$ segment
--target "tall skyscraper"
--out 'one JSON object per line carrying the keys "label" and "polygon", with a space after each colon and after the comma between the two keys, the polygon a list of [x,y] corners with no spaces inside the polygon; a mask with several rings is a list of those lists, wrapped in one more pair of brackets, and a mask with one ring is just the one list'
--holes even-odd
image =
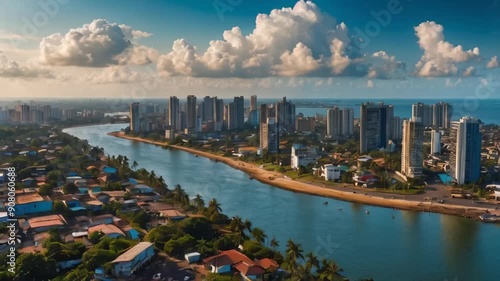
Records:
{"label": "tall skyscraper", "polygon": [[427,105],[423,103],[417,103],[412,105],[412,119],[416,117],[420,119],[423,126],[428,127],[428,126],[432,126],[433,120],[433,112],[432,107],[431,105]]}
{"label": "tall skyscraper", "polygon": [[295,120],[296,116],[295,111],[295,105],[291,102],[286,100],[286,97],[282,97],[284,98],[280,101],[276,103],[276,119],[280,131],[285,130],[289,132],[294,132],[295,130]]}
{"label": "tall skyscraper", "polygon": [[186,118],[187,128],[191,130],[195,130],[196,129],[197,115],[197,100],[196,96],[192,95],[188,95],[187,97],[186,112]]}
{"label": "tall skyscraper", "polygon": [[264,120],[266,121],[264,122],[261,121],[260,126],[260,148],[261,152],[265,150],[269,153],[278,153],[279,149],[279,136],[278,125],[274,117],[270,117]]}
{"label": "tall skyscraper", "polygon": [[244,126],[244,100],[243,96],[239,96],[241,97],[234,97],[234,101],[229,104],[228,109],[228,129],[242,129]]}
{"label": "tall skyscraper", "polygon": [[130,104],[130,130],[136,132],[140,132],[141,130],[141,121],[140,104],[137,102],[135,102]]}
{"label": "tall skyscraper", "polygon": [[45,123],[49,122],[52,117],[52,110],[50,105],[47,105],[43,106],[43,122]]}
{"label": "tall skyscraper", "polygon": [[452,105],[442,102],[441,102],[434,104],[432,107],[432,115],[433,117],[432,126],[438,128],[450,128],[451,121],[453,108],[452,109]]}
{"label": "tall skyscraper", "polygon": [[258,109],[257,106],[257,97],[256,95],[252,95],[250,98],[250,111],[256,110]]}
{"label": "tall skyscraper", "polygon": [[335,107],[327,110],[327,135],[334,138],[342,136],[343,137],[349,136],[353,134],[353,130],[354,114],[353,109],[347,108],[341,108]]}
{"label": "tall skyscraper", "polygon": [[179,123],[179,99],[175,96],[171,96],[169,100],[168,109],[169,122],[168,123],[171,129],[175,130],[174,131],[174,132],[180,130]]}
{"label": "tall skyscraper", "polygon": [[207,96],[205,96],[203,100],[202,113],[202,121],[204,122],[213,121],[214,119],[214,98]]}
{"label": "tall skyscraper", "polygon": [[404,119],[399,118],[401,117],[395,116],[397,117],[393,117],[391,139],[395,141],[397,140],[401,140],[402,139],[403,131],[403,123]]}
{"label": "tall skyscraper", "polygon": [[370,151],[386,147],[391,136],[392,132],[394,112],[394,109],[392,105],[385,105],[382,103],[377,104],[373,103],[363,103],[360,108],[360,153],[364,153]]}
{"label": "tall skyscraper", "polygon": [[452,140],[452,144],[450,148],[451,153],[450,158],[450,162],[451,176],[456,180],[457,184],[462,184],[471,182],[475,182],[480,179],[481,159],[481,149],[482,137],[480,131],[480,123],[478,119],[471,117],[462,117],[459,121],[451,122],[451,130],[450,137]]}
{"label": "tall skyscraper", "polygon": [[430,153],[433,154],[440,154],[441,152],[441,135],[440,131],[436,130],[432,130],[431,133],[431,149]]}
{"label": "tall skyscraper", "polygon": [[217,97],[214,97],[214,130],[217,131],[221,131],[223,130],[224,116],[224,103],[222,99],[218,99]]}
{"label": "tall skyscraper", "polygon": [[402,143],[401,166],[401,172],[408,177],[413,178],[417,178],[422,176],[423,156],[423,149],[424,127],[419,117],[415,117],[410,120],[403,120],[403,139]]}
{"label": "tall skyscraper", "polygon": [[20,118],[18,122],[26,124],[31,122],[30,106],[27,104],[19,104],[17,105],[16,106],[16,111],[19,112],[20,116]]}

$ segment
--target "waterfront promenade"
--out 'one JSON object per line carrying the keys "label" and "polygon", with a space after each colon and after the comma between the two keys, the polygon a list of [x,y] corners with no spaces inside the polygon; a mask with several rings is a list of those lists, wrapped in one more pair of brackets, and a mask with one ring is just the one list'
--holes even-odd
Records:
{"label": "waterfront promenade", "polygon": [[452,204],[448,202],[441,204],[430,201],[422,201],[422,195],[407,195],[403,197],[386,193],[371,191],[361,191],[358,188],[346,187],[342,184],[335,186],[324,187],[317,184],[287,179],[280,173],[262,169],[256,165],[191,148],[181,146],[171,145],[164,143],[126,135],[122,132],[110,132],[109,135],[130,140],[161,146],[169,147],[187,152],[221,162],[233,168],[243,171],[256,180],[273,186],[291,191],[326,197],[363,204],[406,210],[426,212],[431,212],[477,219],[479,215],[484,213],[488,210],[494,209],[496,205],[487,203],[470,206],[474,202],[470,200],[454,200]]}

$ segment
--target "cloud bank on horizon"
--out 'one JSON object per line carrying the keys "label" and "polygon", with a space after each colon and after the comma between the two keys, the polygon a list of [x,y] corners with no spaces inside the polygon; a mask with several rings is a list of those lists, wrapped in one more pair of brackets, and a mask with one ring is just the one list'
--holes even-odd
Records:
{"label": "cloud bank on horizon", "polygon": [[443,26],[433,21],[423,22],[414,27],[416,42],[422,51],[421,57],[415,65],[409,65],[384,50],[366,54],[360,44],[361,38],[357,38],[344,22],[338,23],[335,18],[324,12],[313,2],[300,0],[292,7],[276,9],[267,14],[258,14],[252,31],[245,35],[240,27],[236,26],[223,32],[221,40],[211,40],[206,50],[200,50],[183,38],[175,40],[170,51],[162,54],[157,49],[142,44],[141,40],[154,36],[149,32],[135,29],[125,24],[112,23],[104,19],[96,19],[89,23],[69,30],[64,33],[56,33],[43,37],[39,45],[39,56],[33,58],[24,64],[11,60],[0,52],[0,78],[56,78],[54,71],[63,67],[102,69],[97,72],[93,72],[80,79],[98,84],[119,83],[134,83],[148,79],[148,75],[137,69],[149,65],[154,68],[158,77],[234,78],[305,77],[327,78],[336,77],[365,77],[369,88],[374,86],[372,79],[391,79],[445,77],[467,77],[485,73],[499,66],[497,56],[489,58],[481,57],[479,46],[466,51],[462,46],[446,41]]}

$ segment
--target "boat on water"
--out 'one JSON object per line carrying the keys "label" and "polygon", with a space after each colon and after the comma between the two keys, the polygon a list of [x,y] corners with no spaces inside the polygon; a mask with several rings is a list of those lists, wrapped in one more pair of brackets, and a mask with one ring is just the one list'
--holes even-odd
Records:
{"label": "boat on water", "polygon": [[326,201],[322,204],[324,205],[328,205],[328,202]]}
{"label": "boat on water", "polygon": [[370,212],[368,210],[364,213],[369,214],[370,214]]}
{"label": "boat on water", "polygon": [[484,214],[479,216],[480,220],[484,222],[488,222],[493,223],[500,222],[500,216],[487,213]]}

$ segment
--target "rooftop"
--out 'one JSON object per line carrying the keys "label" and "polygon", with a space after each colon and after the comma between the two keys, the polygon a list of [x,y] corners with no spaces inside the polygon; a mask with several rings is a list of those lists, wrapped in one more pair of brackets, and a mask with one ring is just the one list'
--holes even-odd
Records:
{"label": "rooftop", "polygon": [[37,228],[54,226],[62,226],[67,224],[68,223],[66,221],[62,215],[46,215],[48,216],[43,216],[30,219],[28,221],[30,228]]}
{"label": "rooftop", "polygon": [[51,200],[47,197],[42,196],[37,193],[23,193],[25,194],[20,194],[16,195],[16,204],[26,204],[38,202],[49,201]]}
{"label": "rooftop", "polygon": [[153,246],[153,244],[149,242],[141,242],[136,245],[112,261],[112,263],[122,262],[126,262],[131,261],[137,256],[148,248]]}
{"label": "rooftop", "polygon": [[125,236],[125,234],[117,227],[111,224],[101,224],[99,225],[93,226],[88,229],[88,233],[90,234],[94,232],[101,232],[105,234],[105,235],[114,234],[119,234]]}

